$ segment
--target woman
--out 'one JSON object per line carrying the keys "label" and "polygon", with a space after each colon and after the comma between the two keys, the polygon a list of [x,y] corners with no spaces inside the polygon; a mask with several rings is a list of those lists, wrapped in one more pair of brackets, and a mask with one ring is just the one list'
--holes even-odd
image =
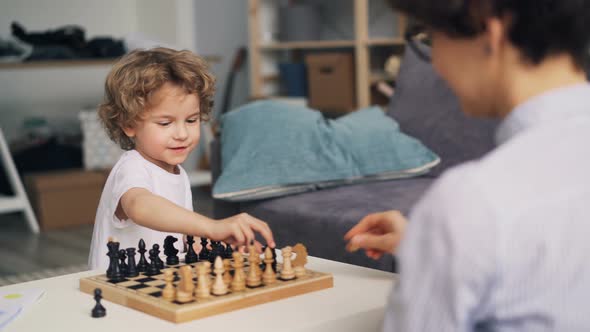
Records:
{"label": "woman", "polygon": [[463,112],[473,116],[502,118],[502,122],[497,131],[497,148],[482,158],[449,170],[433,185],[411,212],[408,222],[399,212],[391,211],[368,215],[346,234],[350,249],[363,248],[369,256],[377,259],[383,254],[396,252],[399,259],[399,280],[392,291],[384,325],[385,331],[468,331],[483,330],[506,331],[590,331],[590,315],[584,314],[590,303],[590,243],[586,234],[590,234],[590,210],[585,207],[590,201],[590,90],[584,71],[590,37],[590,0],[497,0],[479,1],[457,0],[391,0],[393,6],[424,24],[432,46],[431,55],[415,45],[414,36],[407,36],[409,45],[426,61],[430,61],[460,99]]}

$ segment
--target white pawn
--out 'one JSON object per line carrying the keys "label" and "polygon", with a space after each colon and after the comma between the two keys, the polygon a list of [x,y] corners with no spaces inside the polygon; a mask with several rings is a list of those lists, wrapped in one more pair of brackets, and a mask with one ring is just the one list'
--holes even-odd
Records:
{"label": "white pawn", "polygon": [[231,282],[231,288],[233,292],[241,291],[245,289],[246,285],[246,278],[245,273],[243,268],[244,266],[243,258],[241,252],[236,251],[232,254],[234,261],[234,274],[233,279]]}
{"label": "white pawn", "polygon": [[215,295],[223,295],[228,293],[228,288],[223,278],[224,266],[221,256],[217,256],[214,265],[215,281],[212,287],[212,293]]}
{"label": "white pawn", "polygon": [[295,273],[292,267],[291,261],[292,251],[292,247],[288,246],[282,249],[283,263],[282,269],[280,274],[280,278],[284,280],[290,280],[295,278]]}
{"label": "white pawn", "polygon": [[206,261],[196,265],[197,275],[197,286],[195,290],[195,294],[198,299],[202,299],[210,297],[210,289],[209,270],[210,262]]}
{"label": "white pawn", "polygon": [[175,289],[173,285],[173,280],[174,278],[173,271],[169,269],[165,270],[164,271],[164,279],[166,283],[166,285],[162,291],[162,296],[165,300],[172,301],[174,300],[175,296]]}
{"label": "white pawn", "polygon": [[265,266],[265,270],[263,274],[263,281],[265,285],[269,285],[275,283],[276,281],[276,275],[272,267],[273,261],[272,249],[269,247],[267,247],[264,254],[265,254],[265,260],[264,258]]}
{"label": "white pawn", "polygon": [[186,265],[179,268],[179,272],[180,280],[178,288],[176,292],[176,301],[182,303],[191,302],[193,299],[194,284],[192,278],[192,269],[190,265]]}

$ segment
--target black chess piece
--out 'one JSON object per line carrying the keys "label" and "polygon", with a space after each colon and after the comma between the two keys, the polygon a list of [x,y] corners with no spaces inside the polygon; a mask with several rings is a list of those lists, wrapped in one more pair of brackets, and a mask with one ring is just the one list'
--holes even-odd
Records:
{"label": "black chess piece", "polygon": [[124,274],[121,272],[119,264],[119,242],[110,241],[107,245],[109,247],[109,251],[108,255],[110,260],[109,265],[107,272],[107,277],[110,281],[114,282],[118,282],[124,280]]}
{"label": "black chess piece", "polygon": [[164,263],[160,258],[160,248],[158,244],[154,244],[152,247],[155,253],[155,257],[158,268],[159,269],[163,269],[164,267]]}
{"label": "black chess piece", "polygon": [[120,259],[119,266],[122,276],[127,274],[126,253],[127,252],[123,249],[120,249],[119,252],[119,261]]}
{"label": "black chess piece", "polygon": [[135,248],[131,247],[126,249],[127,253],[127,264],[126,277],[135,277],[139,275],[139,271],[137,269],[135,261]]}
{"label": "black chess piece", "polygon": [[149,252],[150,263],[147,268],[145,275],[150,276],[160,274],[160,270],[158,266],[158,258],[156,253],[154,249],[150,249]]}
{"label": "black chess piece", "polygon": [[205,261],[208,260],[209,254],[209,249],[207,248],[208,244],[208,240],[206,238],[202,237],[200,242],[202,247],[200,252],[199,254],[199,258],[201,261]]}
{"label": "black chess piece", "polygon": [[[106,275],[109,280],[112,276],[112,269],[113,259],[116,259],[118,265],[118,247],[116,250],[115,247],[114,241],[109,240],[107,244],[108,251],[106,255],[109,257],[109,266],[106,271]],[[117,254],[115,256],[114,251],[117,250]]]}
{"label": "black chess piece", "polygon": [[94,291],[94,298],[96,302],[95,306],[94,307],[91,312],[91,316],[95,318],[98,318],[106,316],[106,310],[103,305],[102,307],[101,301],[102,297],[102,293],[100,288],[96,288]]}
{"label": "black chess piece", "polygon": [[209,261],[213,264],[217,256],[221,256],[223,259],[223,255],[225,250],[219,241],[211,241],[211,246],[212,248],[209,254]]}
{"label": "black chess piece", "polygon": [[178,239],[170,235],[165,238],[164,245],[164,253],[166,256],[166,264],[169,265],[175,265],[179,264],[179,259],[177,255],[178,251],[174,246],[174,243],[178,241]]}
{"label": "black chess piece", "polygon": [[233,248],[228,244],[227,243],[225,247],[224,258],[228,259],[232,259],[233,257]]}
{"label": "black chess piece", "polygon": [[185,256],[185,263],[188,264],[198,262],[199,258],[194,250],[193,245],[195,243],[194,238],[193,236],[189,235],[187,237],[187,246],[188,246],[186,255]]}
{"label": "black chess piece", "polygon": [[137,268],[138,272],[143,272],[147,271],[148,263],[145,257],[146,247],[146,245],[143,239],[140,239],[138,246],[138,251],[140,254],[140,259],[137,265]]}

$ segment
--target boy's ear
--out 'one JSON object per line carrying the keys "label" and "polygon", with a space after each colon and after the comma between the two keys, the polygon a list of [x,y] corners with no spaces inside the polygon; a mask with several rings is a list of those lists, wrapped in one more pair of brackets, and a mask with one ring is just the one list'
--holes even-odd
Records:
{"label": "boy's ear", "polygon": [[132,138],[134,137],[136,133],[135,128],[131,127],[125,127],[127,128],[123,128],[123,130],[126,136],[130,138]]}

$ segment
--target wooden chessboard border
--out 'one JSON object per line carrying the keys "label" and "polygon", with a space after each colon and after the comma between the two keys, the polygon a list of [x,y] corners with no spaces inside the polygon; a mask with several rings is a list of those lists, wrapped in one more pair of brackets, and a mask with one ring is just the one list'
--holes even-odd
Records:
{"label": "wooden chessboard border", "polygon": [[256,288],[249,288],[244,291],[218,296],[213,295],[207,299],[198,299],[191,303],[179,304],[167,301],[160,297],[157,297],[108,282],[104,274],[84,278],[80,279],[80,290],[85,293],[93,295],[95,288],[101,288],[103,299],[176,323],[190,321],[261,304],[333,287],[333,278],[331,274],[308,270],[305,277],[287,281],[278,280],[275,284],[263,286]]}

